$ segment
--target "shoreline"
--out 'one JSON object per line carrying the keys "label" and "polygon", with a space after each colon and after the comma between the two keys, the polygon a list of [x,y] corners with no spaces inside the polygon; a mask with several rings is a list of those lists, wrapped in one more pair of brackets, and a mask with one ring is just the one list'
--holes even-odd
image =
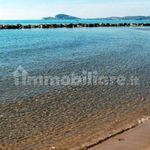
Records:
{"label": "shoreline", "polygon": [[[150,143],[149,143],[146,141],[145,140],[150,137],[149,136],[148,130],[149,131],[148,127],[150,123],[150,117],[146,117],[141,119],[137,122],[138,123],[130,126],[130,127],[123,130],[101,140],[96,143],[93,144],[88,146],[82,150],[88,150],[86,149],[94,150],[109,149],[111,146],[112,150],[119,150],[120,148],[129,149],[137,149],[137,148],[139,145],[139,147],[144,148],[139,150],[149,150]],[[141,141],[139,142],[136,140],[140,140]],[[139,138],[140,134],[141,135],[140,139]],[[129,141],[131,145],[127,145],[129,144]],[[123,144],[120,142],[124,142]],[[137,146],[137,142],[138,144],[138,146]],[[143,140],[142,138],[143,135]],[[148,143],[148,145],[146,144]],[[144,134],[141,134],[142,133]]]}
{"label": "shoreline", "polygon": [[91,24],[81,23],[75,24],[69,23],[71,24],[41,24],[33,25],[29,24],[27,25],[18,24],[14,25],[8,24],[0,25],[0,30],[13,29],[46,29],[61,28],[85,28],[100,27],[149,27],[150,25],[150,23],[120,23],[116,24],[104,23],[95,23]]}

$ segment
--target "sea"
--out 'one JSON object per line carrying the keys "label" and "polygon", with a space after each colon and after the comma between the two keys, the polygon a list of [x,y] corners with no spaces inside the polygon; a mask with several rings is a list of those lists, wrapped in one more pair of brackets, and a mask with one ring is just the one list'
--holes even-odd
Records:
{"label": "sea", "polygon": [[[118,65],[123,71],[127,69],[134,69],[138,67],[142,66],[146,63],[149,63],[150,45],[149,46],[150,38],[150,27],[142,28],[135,28],[137,27],[129,28],[124,27],[122,28],[118,28],[92,28],[70,29],[53,29],[45,30],[41,29],[21,30],[0,30],[0,71],[1,89],[0,100],[13,99],[20,96],[16,96],[16,91],[13,92],[17,86],[12,89],[10,80],[8,79],[13,78],[12,73],[20,66],[24,69],[33,74],[43,74],[52,73],[53,75],[54,70],[59,70],[66,68],[71,71],[86,70],[91,70],[91,68],[96,70],[96,66],[100,66],[105,64],[109,69],[107,70],[111,70],[111,66],[117,70]],[[0,21],[0,24],[23,24],[62,23],[95,23],[100,21],[98,20],[26,20],[22,21],[18,20],[19,21]],[[88,59],[96,57],[95,59],[99,56],[104,54],[109,56],[104,59],[98,60],[93,63],[89,63],[87,68],[83,65]],[[105,20],[101,22],[118,23],[118,21],[110,20]],[[106,63],[112,59],[110,66]],[[146,20],[141,21],[144,22],[150,22],[150,21]],[[78,68],[74,67],[78,64]],[[125,22],[123,20],[119,22]],[[135,20],[134,22],[140,22]],[[116,59],[118,55],[119,59]],[[14,94],[15,96],[9,96]],[[10,88],[12,90],[7,90]]]}
{"label": "sea", "polygon": [[[36,127],[29,132],[28,128],[24,128],[25,133],[20,131],[22,137],[29,137],[40,131],[43,133],[46,127],[50,133],[55,133],[51,139],[53,143],[57,143],[60,139],[71,140],[70,144],[84,143],[92,134],[92,138],[99,136],[97,131],[106,131],[105,134],[111,134],[113,129],[122,127],[129,122],[135,120],[144,115],[149,115],[150,101],[149,102],[150,94],[150,27],[105,27],[101,28],[76,28],[70,29],[66,28],[52,29],[6,30],[0,30],[0,103],[12,103],[17,101],[30,102],[30,100],[38,99],[40,101],[48,99],[47,103],[37,105],[33,112],[36,112],[36,109],[42,110],[46,107],[50,114],[48,119],[48,114],[39,121],[40,113],[36,114],[35,118],[29,124],[35,123]],[[49,86],[41,84],[35,85],[26,84],[18,79],[15,75],[17,70],[27,74],[31,77],[39,77],[43,76],[54,77],[64,77],[65,79],[72,74],[78,76],[86,72],[96,72],[104,79],[100,85],[89,83],[81,85],[64,85]],[[23,24],[68,23],[98,23],[100,20],[29,20],[23,21],[0,21],[0,24]],[[0,128],[5,128],[5,131],[13,132],[11,140],[18,138],[18,131],[15,135],[12,128],[1,124]],[[18,106],[21,110],[20,115],[29,108],[28,113],[32,113],[32,104],[23,109]],[[108,78],[117,79],[117,83],[107,83]],[[150,23],[148,20],[139,21],[135,20],[134,23]],[[10,113],[9,109],[3,109],[6,107],[0,107],[3,112]],[[118,23],[118,21],[104,20],[101,22]],[[1,132],[2,139],[6,139],[7,133]],[[15,107],[15,111],[19,111],[16,106],[9,104]],[[4,121],[9,121],[10,118]],[[123,20],[120,22],[126,22]]]}
{"label": "sea", "polygon": [[70,19],[72,20],[66,19],[68,20],[62,19],[64,20],[58,19],[53,19],[49,20],[0,20],[0,24],[14,24],[12,25],[19,24],[25,25],[30,24],[35,24],[33,25],[38,24],[66,24],[71,23],[75,24],[82,23],[88,23],[86,24],[91,23],[113,23],[111,24],[115,23],[113,24],[118,23],[149,23],[150,21],[149,19],[143,20],[121,20],[105,19]]}

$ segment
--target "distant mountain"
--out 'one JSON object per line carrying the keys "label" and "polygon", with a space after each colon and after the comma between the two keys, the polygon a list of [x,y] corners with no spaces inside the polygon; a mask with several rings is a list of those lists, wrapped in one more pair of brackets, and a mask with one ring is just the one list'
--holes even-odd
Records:
{"label": "distant mountain", "polygon": [[56,19],[80,19],[80,18],[68,15],[64,14],[59,14],[54,17],[46,17],[42,18],[45,20]]}
{"label": "distant mountain", "polygon": [[111,20],[109,19],[114,20],[145,20],[150,19],[150,16],[126,16],[124,17],[114,17],[102,18],[104,19],[108,19]]}
{"label": "distant mountain", "polygon": [[64,14],[59,14],[54,17],[57,19],[80,19],[80,18],[68,15]]}
{"label": "distant mountain", "polygon": [[150,19],[150,16],[127,16],[122,19],[134,20],[132,19],[137,20],[143,20]]}
{"label": "distant mountain", "polygon": [[[107,20],[105,19],[110,20],[150,20],[150,16],[127,16],[123,17],[114,17],[100,18],[90,18],[91,20],[94,19],[98,19],[103,20],[103,19]],[[56,19],[67,19],[65,20],[70,19],[82,19],[74,16],[72,16],[65,14],[59,14],[54,17],[46,17],[42,18],[45,20]],[[84,19],[90,19],[88,18],[81,18]]]}

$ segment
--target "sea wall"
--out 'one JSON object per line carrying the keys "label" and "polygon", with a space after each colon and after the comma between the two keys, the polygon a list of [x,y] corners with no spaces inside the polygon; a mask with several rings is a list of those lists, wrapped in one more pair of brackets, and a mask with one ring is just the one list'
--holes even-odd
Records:
{"label": "sea wall", "polygon": [[150,23],[124,23],[114,24],[104,23],[86,24],[80,23],[78,24],[46,24],[32,25],[28,24],[30,25],[23,25],[19,24],[15,25],[0,25],[0,30],[9,29],[37,29],[35,28],[39,29],[43,29],[58,28],[74,28],[89,27],[143,27],[150,26]]}

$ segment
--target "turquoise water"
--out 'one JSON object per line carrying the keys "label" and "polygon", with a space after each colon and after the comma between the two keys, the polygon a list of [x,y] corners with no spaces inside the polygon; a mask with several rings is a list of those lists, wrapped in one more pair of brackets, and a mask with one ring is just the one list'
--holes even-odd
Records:
{"label": "turquoise water", "polygon": [[[0,30],[0,120],[0,143],[7,149],[9,146],[20,149],[32,149],[55,146],[62,144],[57,149],[69,149],[77,145],[78,146],[89,143],[113,134],[117,131],[124,129],[131,124],[144,116],[149,116],[150,112],[150,63],[150,27],[113,27],[107,28],[74,28],[70,29],[66,28],[54,29],[6,30]],[[139,79],[139,85],[135,85],[131,86],[127,84],[124,86],[119,85],[97,86],[87,85],[76,87],[67,88],[64,90],[61,89],[65,87],[35,86],[14,86],[13,73],[20,64],[30,75],[37,76],[42,75],[49,76],[53,75],[58,76],[67,75],[73,72],[79,74],[83,71],[98,71],[103,76],[116,76],[120,75],[127,76],[137,76]],[[9,101],[13,101],[12,103],[6,103]],[[19,101],[15,104],[14,101]],[[25,100],[21,102],[19,100]],[[65,148],[66,146],[70,148]]]}
{"label": "turquoise water", "polygon": [[[30,73],[35,75],[44,74],[44,75],[51,74],[55,72],[63,73],[75,71],[76,72],[83,70],[99,70],[103,72],[105,71],[111,74],[121,72],[132,71],[135,73],[136,69],[141,68],[150,64],[150,28],[83,28],[79,29],[56,29],[44,30],[40,29],[22,30],[1,30],[0,33],[0,100],[11,99],[16,99],[16,98],[20,92],[19,89],[13,86],[12,78],[12,74],[15,69],[20,65]],[[25,96],[33,91],[26,89]],[[43,87],[39,89],[45,89]],[[35,90],[38,91],[38,88]]]}
{"label": "turquoise water", "polygon": [[117,20],[101,19],[89,19],[73,20],[62,20],[58,19],[60,20],[54,19],[56,20],[0,20],[0,24],[24,24],[22,25],[31,24],[59,24],[63,23],[61,24],[70,23],[115,23],[113,24],[118,23],[150,23],[150,20]]}

